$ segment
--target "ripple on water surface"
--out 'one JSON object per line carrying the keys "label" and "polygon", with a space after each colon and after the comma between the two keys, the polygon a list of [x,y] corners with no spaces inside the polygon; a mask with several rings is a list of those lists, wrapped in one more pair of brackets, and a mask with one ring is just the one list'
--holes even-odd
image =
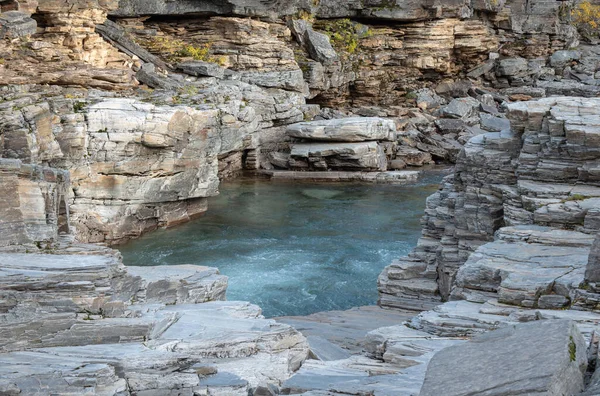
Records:
{"label": "ripple on water surface", "polygon": [[346,309],[356,306],[375,304],[377,299],[376,280],[382,269],[394,259],[408,253],[416,243],[421,231],[420,222],[427,196],[436,190],[442,174],[432,173],[423,178],[418,184],[406,186],[356,184],[296,184],[251,180],[223,183],[220,188],[221,195],[210,199],[208,214],[197,220],[169,230],[159,230],[120,247],[126,265],[137,265],[194,264],[218,267],[222,274],[229,276],[228,299],[250,301],[261,306],[265,316],[304,315],[320,311]]}

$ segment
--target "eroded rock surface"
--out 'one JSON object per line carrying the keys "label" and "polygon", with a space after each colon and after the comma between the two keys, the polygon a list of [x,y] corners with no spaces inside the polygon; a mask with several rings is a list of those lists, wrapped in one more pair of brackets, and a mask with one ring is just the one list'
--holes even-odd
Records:
{"label": "eroded rock surface", "polygon": [[193,266],[135,268],[129,273],[114,250],[88,245],[64,244],[45,253],[2,253],[0,279],[1,384],[3,391],[30,394],[49,390],[53,392],[109,394],[169,393],[176,389],[182,392],[229,392],[233,394],[244,394],[260,385],[272,384],[277,387],[300,366],[308,354],[306,339],[290,326],[264,319],[259,308],[246,302],[223,302],[227,278],[220,275],[216,269]]}
{"label": "eroded rock surface", "polygon": [[[599,153],[595,135],[598,100],[577,98],[549,98],[536,101],[508,104],[508,116],[511,121],[511,130],[482,134],[471,139],[460,154],[455,175],[445,179],[441,191],[428,198],[423,236],[414,252],[390,267],[380,276],[381,305],[400,306],[407,303],[418,307],[448,298],[455,283],[457,271],[480,246],[493,240],[495,232],[504,225],[547,226],[560,229],[574,229],[589,235],[597,232],[595,222],[597,199],[600,193],[594,171]],[[566,256],[570,250],[574,253],[572,263],[579,268],[575,273],[566,268],[564,275],[574,276],[577,272],[581,281],[590,246],[579,252],[571,240],[586,244],[593,238],[570,237],[568,233],[557,232],[556,239],[546,243]],[[527,240],[527,236],[517,233],[507,240],[506,250],[519,249],[520,238]],[[527,249],[534,245],[523,245],[523,266],[529,262]],[[571,292],[578,285],[574,277],[569,283]],[[497,244],[481,247],[483,253]],[[554,277],[548,273],[551,284],[560,276]],[[551,302],[544,300],[544,304],[559,304],[558,300]],[[535,233],[535,227],[525,227]],[[503,282],[511,282],[503,275]],[[532,295],[540,297],[539,290]]]}
{"label": "eroded rock surface", "polygon": [[444,349],[436,354],[429,364],[423,387],[420,392],[421,396],[446,395],[465,395],[473,393],[493,395],[509,394],[514,395],[538,394],[555,395],[576,394],[584,389],[584,377],[587,366],[586,345],[583,338],[573,323],[568,321],[541,321],[515,326],[510,326],[473,338],[470,342]]}

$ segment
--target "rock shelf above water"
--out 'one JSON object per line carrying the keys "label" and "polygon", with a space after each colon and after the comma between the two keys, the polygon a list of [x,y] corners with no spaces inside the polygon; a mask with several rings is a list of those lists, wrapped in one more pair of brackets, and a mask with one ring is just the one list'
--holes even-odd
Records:
{"label": "rock shelf above water", "polygon": [[304,122],[291,125],[287,127],[287,135],[295,138],[319,141],[348,142],[376,141],[381,140],[395,140],[396,125],[392,120],[373,117],[351,117],[349,118]]}

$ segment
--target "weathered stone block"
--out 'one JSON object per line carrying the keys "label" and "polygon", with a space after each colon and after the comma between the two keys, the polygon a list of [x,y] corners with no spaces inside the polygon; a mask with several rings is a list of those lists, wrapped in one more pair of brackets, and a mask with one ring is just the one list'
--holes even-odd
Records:
{"label": "weathered stone block", "polygon": [[541,394],[553,396],[576,394],[584,389],[584,376],[587,366],[586,343],[573,322],[562,320],[545,320],[514,326],[508,326],[477,337],[470,342],[446,348],[436,354],[429,364],[420,396],[454,396],[475,394],[496,395],[522,395]]}

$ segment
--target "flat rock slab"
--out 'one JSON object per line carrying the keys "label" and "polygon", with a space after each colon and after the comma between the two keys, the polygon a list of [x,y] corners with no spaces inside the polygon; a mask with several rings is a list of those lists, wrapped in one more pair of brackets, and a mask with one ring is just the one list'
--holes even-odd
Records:
{"label": "flat rock slab", "polygon": [[[41,348],[22,352],[0,353],[0,394],[8,389],[21,394],[41,394],[49,389],[58,393],[79,394],[90,393],[113,395],[128,388],[138,394],[167,394],[175,388],[192,395],[192,390],[232,391],[225,394],[247,394],[248,387],[272,381],[276,378],[287,379],[308,355],[308,346],[304,337],[291,327],[262,317],[260,308],[249,303],[217,301],[200,304],[171,305],[149,304],[132,306],[133,317],[125,318],[91,320],[73,328],[59,340],[62,347]],[[199,363],[213,367],[212,376],[201,375],[192,365]],[[128,336],[130,342],[117,343],[120,335]],[[106,341],[103,345],[89,345],[89,343]]]}
{"label": "flat rock slab", "polygon": [[512,395],[541,395],[558,396],[576,394],[584,389],[584,374],[587,367],[586,346],[583,338],[572,321],[556,320],[554,321],[540,321],[514,326],[510,326],[476,337],[470,342],[446,348],[437,353],[429,364],[420,396],[451,396],[484,395],[489,396]]}
{"label": "flat rock slab", "polygon": [[142,292],[137,295],[138,301],[151,302],[160,302],[168,304],[201,303],[211,301],[225,300],[228,278],[220,274],[216,268],[193,265],[178,265],[172,266],[138,267],[132,266],[127,268],[129,274],[142,278]]}
{"label": "flat rock slab", "polygon": [[306,336],[313,351],[321,346],[319,340],[325,340],[347,351],[359,353],[364,349],[364,343],[367,333],[380,327],[394,325],[402,322],[413,316],[415,312],[409,312],[398,310],[388,310],[375,306],[365,306],[343,311],[335,311],[321,312],[306,316],[295,316],[274,318],[279,322],[289,324]]}
{"label": "flat rock slab", "polygon": [[282,389],[283,394],[293,394],[305,392],[330,392],[334,394],[395,396],[402,395],[417,395],[422,384],[429,360],[441,349],[465,341],[454,339],[439,339],[422,332],[411,329],[403,325],[399,325],[377,329],[368,333],[366,350],[372,357],[354,355],[350,358],[333,361],[324,361],[308,360],[297,373],[283,384]]}
{"label": "flat rock slab", "polygon": [[339,182],[364,182],[381,183],[400,184],[413,182],[417,182],[420,172],[418,171],[398,171],[376,172],[324,171],[262,171],[262,173],[267,175],[274,180],[285,180],[306,181],[311,182],[316,181]]}
{"label": "flat rock slab", "polygon": [[303,139],[325,141],[350,142],[356,142],[382,140],[392,140],[395,138],[396,128],[394,121],[376,117],[352,117],[349,118],[303,122],[288,126],[287,131],[288,136]]}
{"label": "flat rock slab", "polygon": [[411,327],[442,337],[452,337],[471,336],[508,325],[515,325],[519,323],[541,320],[551,320],[564,319],[574,321],[586,339],[590,339],[594,331],[598,331],[598,323],[600,323],[600,314],[592,312],[569,309],[570,310],[542,309],[531,309],[499,303],[497,299],[489,297],[485,303],[478,303],[464,300],[447,302],[436,307],[432,310],[423,312],[410,321]]}

